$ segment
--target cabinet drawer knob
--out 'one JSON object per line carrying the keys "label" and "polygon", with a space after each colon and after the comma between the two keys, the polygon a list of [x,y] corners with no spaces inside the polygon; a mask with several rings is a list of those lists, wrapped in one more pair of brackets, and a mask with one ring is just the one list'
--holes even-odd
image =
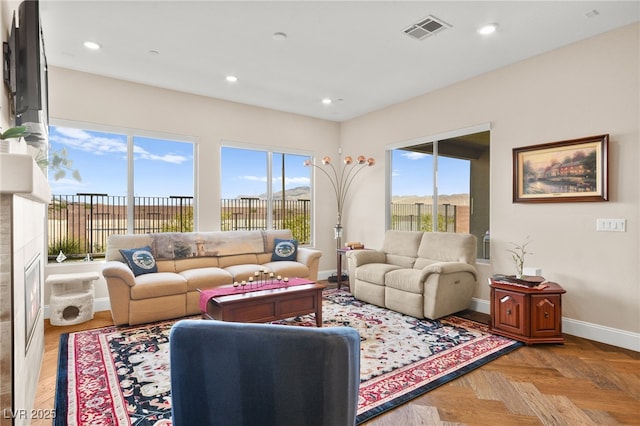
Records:
{"label": "cabinet drawer knob", "polygon": [[508,314],[506,315],[511,315],[512,311],[511,309],[507,309],[506,313]]}
{"label": "cabinet drawer knob", "polygon": [[548,312],[544,312],[544,318],[548,318],[547,319],[549,318],[549,313]]}

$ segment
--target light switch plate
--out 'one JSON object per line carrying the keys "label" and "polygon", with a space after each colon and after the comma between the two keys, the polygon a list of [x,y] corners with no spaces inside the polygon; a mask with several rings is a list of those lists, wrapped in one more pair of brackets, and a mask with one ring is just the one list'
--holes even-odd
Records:
{"label": "light switch plate", "polygon": [[626,232],[626,219],[602,219],[598,218],[600,219],[596,219],[596,231],[601,232]]}

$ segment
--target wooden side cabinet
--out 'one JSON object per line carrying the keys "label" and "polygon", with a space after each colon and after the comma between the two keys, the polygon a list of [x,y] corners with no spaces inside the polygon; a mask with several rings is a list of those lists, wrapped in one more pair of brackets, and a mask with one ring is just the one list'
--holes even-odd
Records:
{"label": "wooden side cabinet", "polygon": [[561,306],[561,295],[566,292],[558,283],[548,282],[548,287],[541,290],[530,288],[504,284],[491,280],[491,331],[497,334],[512,338],[529,344],[544,343],[564,343],[561,326],[562,311]]}

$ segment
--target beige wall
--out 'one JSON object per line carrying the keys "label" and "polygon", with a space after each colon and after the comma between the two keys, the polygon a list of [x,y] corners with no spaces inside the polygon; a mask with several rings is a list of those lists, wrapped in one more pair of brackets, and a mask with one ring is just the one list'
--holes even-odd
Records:
{"label": "beige wall", "polygon": [[[530,234],[533,254],[527,260],[527,266],[541,266],[546,277],[560,283],[568,291],[563,300],[563,317],[636,333],[640,332],[640,222],[639,203],[640,181],[638,167],[640,163],[639,136],[640,111],[639,106],[639,25],[635,24],[554,51],[348,121],[341,125],[341,144],[346,151],[366,150],[382,160],[387,145],[489,122],[491,126],[491,261],[489,273],[514,273],[508,252],[509,242],[520,242]],[[610,133],[609,183],[610,201],[593,203],[523,204],[512,202],[512,148],[601,134]],[[369,181],[373,183],[353,198],[346,225],[349,239],[361,240],[371,246],[380,246],[385,228],[384,201],[385,170],[379,167]],[[626,218],[627,233],[595,232],[596,218]],[[483,280],[476,291],[476,298],[488,300],[489,286]]]}

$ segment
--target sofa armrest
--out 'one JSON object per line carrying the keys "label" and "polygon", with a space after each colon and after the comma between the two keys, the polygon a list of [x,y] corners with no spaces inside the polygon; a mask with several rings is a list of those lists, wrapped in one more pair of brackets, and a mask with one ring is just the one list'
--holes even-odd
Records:
{"label": "sofa armrest", "polygon": [[421,280],[423,283],[429,275],[434,274],[444,274],[460,272],[470,272],[474,277],[477,282],[477,271],[475,267],[469,264],[461,262],[439,262],[429,265],[422,269]]}
{"label": "sofa armrest", "polygon": [[121,261],[107,261],[102,271],[102,273],[106,281],[109,295],[110,307],[114,325],[123,325],[129,323],[129,312],[130,290],[135,284],[135,276],[129,267]]}
{"label": "sofa armrest", "polygon": [[135,284],[135,277],[131,269],[127,265],[122,262],[118,261],[107,261],[102,271],[103,275],[108,283],[110,278],[116,278],[121,280],[130,287],[133,287]]}
{"label": "sofa armrest", "polygon": [[355,268],[361,266],[365,264],[374,263],[386,263],[386,253],[376,250],[354,250],[346,252],[346,256],[348,260],[350,268]]}
{"label": "sofa armrest", "polygon": [[304,264],[310,266],[314,260],[318,259],[322,256],[322,252],[319,250],[312,249],[304,247],[298,247],[296,261]]}

